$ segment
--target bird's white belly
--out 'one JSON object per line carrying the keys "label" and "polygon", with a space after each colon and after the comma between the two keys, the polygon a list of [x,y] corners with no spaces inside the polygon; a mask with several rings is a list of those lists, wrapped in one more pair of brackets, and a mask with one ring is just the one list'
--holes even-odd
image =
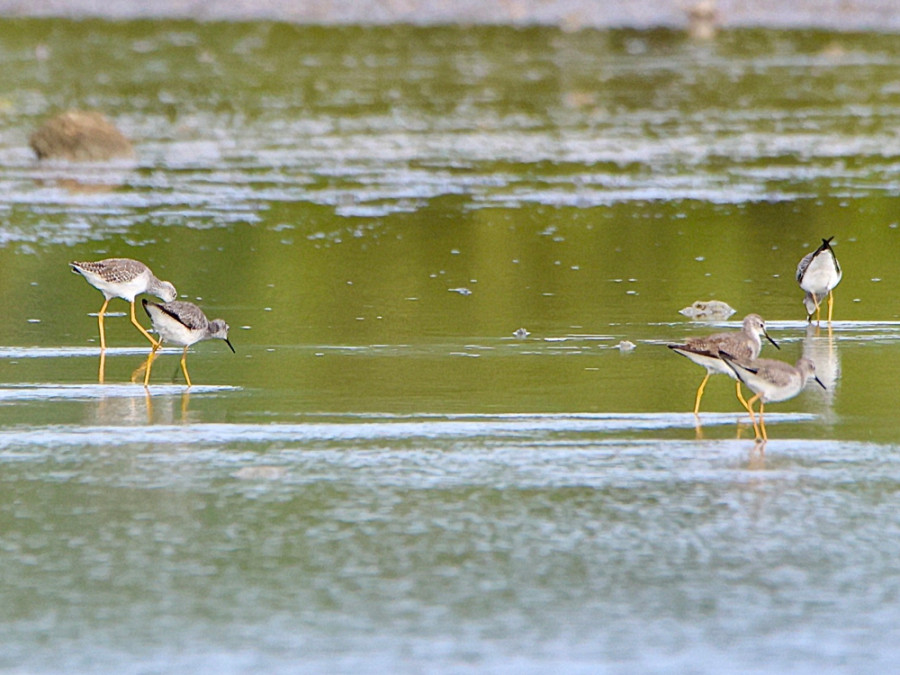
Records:
{"label": "bird's white belly", "polygon": [[198,341],[200,333],[191,330],[176,320],[160,311],[154,321],[154,326],[163,342],[180,346],[185,346],[193,344]]}
{"label": "bird's white belly", "polygon": [[103,293],[105,297],[110,299],[116,297],[122,298],[132,303],[136,296],[145,291],[146,287],[146,281],[143,276],[139,276],[127,282],[121,282],[113,284],[108,283],[98,276],[94,275],[90,280],[91,284]]}
{"label": "bird's white belly", "polygon": [[679,350],[679,352],[698,365],[705,367],[710,374],[723,374],[728,376],[733,379],[737,378],[733,370],[726,365],[721,359],[712,357],[683,350]]}
{"label": "bird's white belly", "polygon": [[790,399],[797,395],[803,389],[804,381],[799,377],[792,377],[790,382],[787,386],[779,388],[771,387],[765,388],[761,394],[762,400],[767,403],[772,402],[778,402]]}
{"label": "bird's white belly", "polygon": [[811,293],[815,293],[820,295],[826,293],[834,288],[840,280],[840,276],[838,275],[833,261],[829,255],[820,255],[815,258],[806,270],[800,285],[803,290]]}

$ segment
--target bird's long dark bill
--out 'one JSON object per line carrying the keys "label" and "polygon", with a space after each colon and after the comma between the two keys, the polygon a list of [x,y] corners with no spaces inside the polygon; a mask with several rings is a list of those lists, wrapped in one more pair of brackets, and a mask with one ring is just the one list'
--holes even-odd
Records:
{"label": "bird's long dark bill", "polygon": [[815,381],[821,386],[823,390],[827,390],[827,388],[824,384],[818,377],[819,376],[814,376]]}
{"label": "bird's long dark bill", "polygon": [[236,351],[233,346],[227,338],[224,339],[224,340],[234,354]]}
{"label": "bird's long dark bill", "polygon": [[764,332],[764,335],[775,348],[780,350],[780,347],[774,339],[766,332]]}

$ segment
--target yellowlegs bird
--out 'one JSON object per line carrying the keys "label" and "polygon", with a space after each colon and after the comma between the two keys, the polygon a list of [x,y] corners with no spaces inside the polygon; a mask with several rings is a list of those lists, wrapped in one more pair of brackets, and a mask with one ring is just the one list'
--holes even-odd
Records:
{"label": "yellowlegs bird", "polygon": [[142,293],[150,293],[166,301],[174,300],[177,296],[175,287],[167,281],[162,281],[155,277],[146,265],[136,260],[124,258],[112,258],[93,262],[70,262],[73,272],[81,274],[89,283],[103,293],[105,300],[98,314],[101,350],[106,350],[104,318],[109,301],[117,297],[127,300],[130,304],[130,320],[155,347],[159,343],[137,321],[135,315],[135,297]]}
{"label": "yellowlegs bird", "polygon": [[796,273],[797,280],[802,290],[807,291],[803,301],[810,321],[815,312],[817,324],[820,319],[820,306],[826,295],[828,296],[828,323],[832,321],[833,299],[833,289],[838,285],[842,278],[842,270],[829,243],[835,238],[822,239],[822,244],[814,251],[803,257],[799,262]]}
{"label": "yellowlegs bird", "polygon": [[693,413],[698,416],[700,403],[707,382],[711,374],[725,374],[737,380],[736,385],[737,396],[744,408],[749,410],[748,405],[741,392],[741,383],[731,368],[720,359],[721,352],[727,352],[734,358],[742,362],[750,362],[758,357],[762,346],[761,337],[768,339],[776,348],[780,348],[767,332],[763,319],[757,314],[749,314],[743,320],[741,331],[723,332],[704,337],[694,337],[687,340],[682,344],[668,344],[669,348],[686,357],[695,363],[706,368],[706,374],[697,391]]}
{"label": "yellowlegs bird", "polygon": [[148,358],[144,381],[145,387],[149,383],[152,361],[161,343],[165,342],[184,347],[181,363],[187,386],[192,386],[186,365],[187,348],[200,341],[210,339],[223,339],[234,354],[235,351],[227,336],[229,326],[221,319],[209,320],[198,306],[190,302],[176,301],[161,304],[142,299],[142,304],[160,338],[160,342],[154,345]]}
{"label": "yellowlegs bird", "polygon": [[[814,362],[806,358],[800,358],[794,366],[782,361],[767,359],[758,359],[747,366],[732,359],[727,353],[721,355],[722,360],[731,368],[737,377],[756,394],[747,403],[757,440],[768,440],[763,417],[765,403],[784,401],[797,395],[805,386],[809,379],[814,379],[823,389],[827,388],[816,375]],[[758,398],[760,402],[758,425],[751,406]]]}

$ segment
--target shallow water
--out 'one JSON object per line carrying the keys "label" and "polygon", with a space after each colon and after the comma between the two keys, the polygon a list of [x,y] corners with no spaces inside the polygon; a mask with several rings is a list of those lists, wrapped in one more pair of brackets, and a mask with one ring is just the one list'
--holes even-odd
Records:
{"label": "shallow water", "polygon": [[[598,672],[754,672],[884,671],[897,660],[898,446],[894,390],[900,364],[897,278],[900,51],[894,36],[755,31],[726,32],[715,44],[694,44],[675,32],[289,27],[281,24],[2,21],[0,173],[0,387],[0,669],[10,672]],[[138,257],[209,313],[228,320],[236,355],[218,341],[192,347],[187,361],[195,387],[184,389],[177,348],[161,352],[148,390],[132,381],[150,349],[113,300],[103,384],[98,384],[97,292],[68,271],[68,260]],[[749,311],[762,314],[782,349],[763,348],[767,358],[812,357],[826,386],[766,409],[770,443],[759,448],[725,378],[710,380],[698,425],[690,411],[702,371],[663,345],[694,335],[735,328]],[[137,163],[90,167],[35,164],[26,137],[43,118],[65,106],[101,107],[137,142]],[[807,325],[794,273],[798,259],[831,234],[844,271],[831,328]],[[714,297],[737,309],[728,321],[688,322],[677,310]]]}

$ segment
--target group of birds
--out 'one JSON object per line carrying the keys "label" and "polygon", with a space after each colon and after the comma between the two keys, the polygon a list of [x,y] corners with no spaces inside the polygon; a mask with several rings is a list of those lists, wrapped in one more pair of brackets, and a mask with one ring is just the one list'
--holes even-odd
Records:
{"label": "group of birds", "polygon": [[[783,361],[759,358],[763,336],[777,348],[781,348],[767,332],[764,320],[757,314],[749,314],[743,320],[741,331],[719,333],[703,337],[690,338],[683,343],[666,345],[671,349],[706,369],[706,374],[697,391],[693,411],[695,416],[699,414],[700,403],[708,378],[714,374],[724,374],[736,380],[737,397],[750,416],[757,440],[768,440],[763,416],[765,403],[788,400],[799,393],[810,379],[814,380],[825,390],[825,386],[816,375],[814,362],[802,357],[793,366]],[[818,323],[821,319],[822,306],[827,296],[828,304],[827,322],[831,324],[833,308],[833,290],[842,279],[842,271],[832,248],[830,238],[822,240],[822,244],[814,251],[804,256],[799,262],[796,273],[797,282],[806,293],[803,301],[810,322],[814,314]],[[742,383],[754,392],[754,396],[747,402],[740,391]],[[759,400],[758,421],[752,405]]]}
{"label": "group of birds", "polygon": [[[193,303],[176,300],[176,289],[170,282],[159,280],[143,262],[127,258],[111,258],[93,262],[71,262],[70,267],[104,295],[105,300],[98,313],[101,359],[106,349],[104,319],[109,302],[112,298],[122,298],[130,303],[130,320],[152,345],[144,376],[144,386],[149,384],[152,362],[163,342],[183,347],[181,366],[188,388],[192,383],[186,366],[187,348],[201,340],[222,339],[235,351],[228,337],[229,326],[222,318],[209,321],[201,309]],[[794,366],[782,361],[759,358],[763,336],[777,348],[781,348],[768,333],[763,319],[757,314],[749,314],[743,320],[741,331],[717,333],[709,336],[691,338],[680,344],[669,344],[668,347],[706,369],[706,373],[696,393],[693,413],[698,416],[702,397],[709,377],[714,374],[724,374],[736,380],[736,396],[750,415],[757,440],[768,440],[763,416],[765,403],[787,400],[798,394],[811,378],[825,388],[815,372],[815,364],[807,358],[800,358]],[[810,322],[814,314],[819,322],[823,301],[828,300],[828,323],[833,317],[833,290],[842,279],[842,271],[831,246],[832,237],[824,240],[818,248],[801,259],[796,274],[799,285],[806,293],[803,301]],[[159,337],[155,339],[137,320],[135,314],[135,298],[142,293],[154,294],[165,302],[158,303],[142,299],[142,305]],[[749,401],[742,396],[741,383],[755,393]],[[758,420],[752,404],[759,400]]]}
{"label": "group of birds", "polygon": [[[105,300],[98,314],[98,320],[101,348],[101,383],[103,379],[102,360],[106,350],[104,319],[109,302],[112,298],[122,298],[130,303],[130,321],[150,341],[152,348],[147,360],[144,377],[144,387],[149,385],[152,363],[163,342],[183,347],[181,366],[188,388],[192,385],[186,364],[187,351],[188,347],[202,340],[223,339],[234,353],[234,348],[228,338],[229,325],[221,318],[209,321],[201,309],[193,303],[175,300],[177,293],[171,282],[159,280],[143,262],[127,258],[109,258],[93,262],[70,262],[72,271],[84,277],[89,284],[101,291]],[[157,341],[137,320],[135,314],[135,298],[142,293],[152,294],[165,302],[158,303],[142,298],[142,305],[159,337]]]}

